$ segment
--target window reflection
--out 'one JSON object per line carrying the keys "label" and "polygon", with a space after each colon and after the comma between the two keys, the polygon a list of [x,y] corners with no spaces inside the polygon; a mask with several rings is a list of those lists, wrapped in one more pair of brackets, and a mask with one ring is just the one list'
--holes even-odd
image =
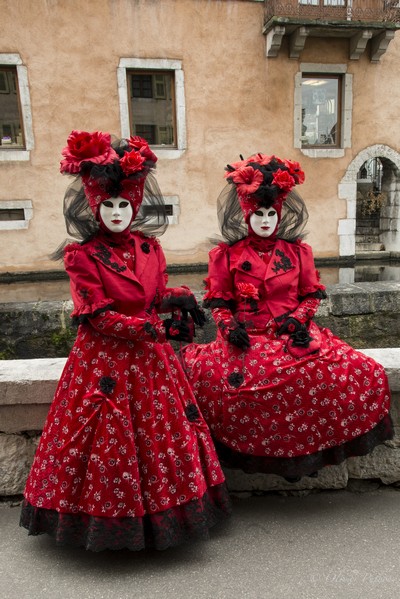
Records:
{"label": "window reflection", "polygon": [[336,76],[306,75],[302,79],[302,128],[301,137],[302,147],[315,146],[329,146],[338,147],[339,143],[340,89],[340,77]]}
{"label": "window reflection", "polygon": [[24,147],[23,131],[20,110],[20,105],[18,93],[18,84],[16,68],[10,67],[0,67],[0,144],[2,149],[12,148],[12,149]]}
{"label": "window reflection", "polygon": [[174,73],[170,71],[156,71],[144,72],[132,71],[128,73],[130,96],[129,101],[131,121],[131,134],[143,137],[152,145],[171,146],[176,146],[174,99]]}

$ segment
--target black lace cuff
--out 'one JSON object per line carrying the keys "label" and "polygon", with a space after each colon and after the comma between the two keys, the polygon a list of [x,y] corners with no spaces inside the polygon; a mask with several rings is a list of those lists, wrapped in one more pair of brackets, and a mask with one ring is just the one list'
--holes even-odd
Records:
{"label": "black lace cuff", "polygon": [[81,324],[87,323],[90,318],[94,318],[101,314],[113,309],[113,305],[111,303],[110,305],[100,308],[91,313],[79,315],[80,316],[73,316],[71,320],[73,326],[78,326]]}
{"label": "black lace cuff", "polygon": [[204,300],[203,305],[204,308],[209,309],[222,308],[226,308],[231,311],[233,312],[235,309],[236,302],[233,300],[225,300],[221,298],[211,298],[213,299],[208,299]]}
{"label": "black lace cuff", "polygon": [[304,296],[299,296],[298,298],[299,302],[301,302],[309,298],[313,298],[321,300],[323,300],[327,298],[327,294],[325,290],[319,289],[318,290],[312,293],[308,294]]}

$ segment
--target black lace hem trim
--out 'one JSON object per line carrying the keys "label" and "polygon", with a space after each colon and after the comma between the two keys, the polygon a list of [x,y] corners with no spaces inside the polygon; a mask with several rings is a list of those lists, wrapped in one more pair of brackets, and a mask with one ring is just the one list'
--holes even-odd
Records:
{"label": "black lace hem trim", "polygon": [[218,522],[231,514],[231,504],[226,483],[209,488],[202,498],[155,514],[139,517],[109,518],[92,516],[84,513],[73,514],[69,513],[60,513],[55,510],[34,507],[24,499],[20,520],[20,525],[28,530],[29,535],[50,534],[56,541],[57,545],[66,545],[81,546],[94,552],[125,549],[136,551],[147,549],[163,550],[194,539],[209,539],[209,529]]}
{"label": "black lace hem trim", "polygon": [[211,298],[213,299],[208,299],[204,300],[202,306],[207,309],[223,308],[227,308],[229,310],[233,312],[235,310],[236,304],[235,300],[225,300],[222,298]]}
{"label": "black lace hem trim", "polygon": [[277,458],[244,454],[234,451],[221,442],[213,440],[222,466],[235,469],[240,469],[247,473],[264,473],[275,474],[285,477],[296,477],[309,476],[326,466],[339,464],[350,457],[367,455],[373,448],[394,436],[393,423],[389,414],[381,420],[379,424],[370,431],[341,445],[308,455],[289,458]]}

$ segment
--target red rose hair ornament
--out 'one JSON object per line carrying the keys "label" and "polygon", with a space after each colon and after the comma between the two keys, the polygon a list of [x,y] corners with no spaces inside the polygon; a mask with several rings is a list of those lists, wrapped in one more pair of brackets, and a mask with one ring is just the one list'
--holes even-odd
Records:
{"label": "red rose hair ornament", "polygon": [[288,160],[283,160],[273,155],[269,156],[264,154],[258,153],[240,161],[227,166],[225,177],[228,182],[235,185],[239,202],[247,224],[251,215],[261,206],[269,207],[273,206],[276,210],[280,219],[282,208],[282,204],[293,187],[304,182],[305,177],[299,163]]}
{"label": "red rose hair ornament", "polygon": [[90,206],[97,220],[98,210],[100,203],[107,199],[120,196],[131,203],[133,210],[133,218],[136,216],[142,201],[146,176],[157,160],[156,156],[149,147],[147,141],[139,137],[132,137],[128,140],[123,140],[124,144],[115,150],[111,143],[111,137],[110,133],[95,132],[91,133],[75,130],[69,135],[66,146],[62,151],[63,159],[60,164],[60,173],[76,174],[81,176],[84,192]]}

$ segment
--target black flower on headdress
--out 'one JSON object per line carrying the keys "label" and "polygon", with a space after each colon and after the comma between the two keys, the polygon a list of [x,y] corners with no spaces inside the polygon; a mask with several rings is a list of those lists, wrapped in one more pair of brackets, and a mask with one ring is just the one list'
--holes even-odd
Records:
{"label": "black flower on headdress", "polygon": [[250,262],[246,260],[247,261],[243,262],[241,266],[243,270],[247,272],[251,270],[251,264]]}
{"label": "black flower on headdress", "polygon": [[141,248],[144,253],[149,254],[150,252],[150,246],[148,242],[144,242],[141,244]]}

